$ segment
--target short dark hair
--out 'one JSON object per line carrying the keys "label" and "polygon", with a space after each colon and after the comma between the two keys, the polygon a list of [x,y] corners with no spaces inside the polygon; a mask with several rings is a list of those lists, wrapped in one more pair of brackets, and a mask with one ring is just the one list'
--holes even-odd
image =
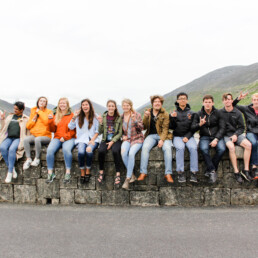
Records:
{"label": "short dark hair", "polygon": [[183,92],[181,92],[177,94],[177,99],[181,96],[186,96],[187,100],[188,98],[188,97],[187,93]]}
{"label": "short dark hair", "polygon": [[207,94],[207,96],[206,94],[203,98],[203,101],[207,99],[211,99],[213,103],[214,101],[214,99],[212,95]]}
{"label": "short dark hair", "polygon": [[24,110],[25,108],[25,104],[23,102],[19,101],[15,102],[14,105],[18,107],[19,110]]}
{"label": "short dark hair", "polygon": [[227,99],[228,96],[231,96],[232,101],[233,99],[233,95],[230,93],[224,93],[222,96],[222,100]]}

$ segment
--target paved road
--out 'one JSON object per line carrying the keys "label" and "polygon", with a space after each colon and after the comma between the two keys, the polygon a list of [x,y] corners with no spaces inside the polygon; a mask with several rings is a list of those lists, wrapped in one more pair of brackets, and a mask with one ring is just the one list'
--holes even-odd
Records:
{"label": "paved road", "polygon": [[81,206],[64,207],[60,206],[32,206],[0,204],[0,257],[21,257],[25,258],[34,257],[192,257],[249,257],[258,257],[258,227],[257,223],[258,217],[258,208],[148,208]]}

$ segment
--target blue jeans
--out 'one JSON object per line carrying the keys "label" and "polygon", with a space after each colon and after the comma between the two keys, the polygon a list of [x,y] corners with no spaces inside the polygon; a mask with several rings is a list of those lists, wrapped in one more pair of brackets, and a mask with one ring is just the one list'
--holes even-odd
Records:
{"label": "blue jeans", "polygon": [[55,157],[55,153],[62,147],[62,149],[64,157],[66,169],[71,169],[72,163],[72,151],[75,145],[75,139],[73,138],[64,142],[62,142],[58,139],[54,138],[55,139],[52,139],[47,149],[47,162],[48,170],[53,170]]}
{"label": "blue jeans", "polygon": [[197,172],[198,170],[198,157],[197,144],[194,138],[192,137],[189,139],[187,143],[184,143],[183,140],[184,137],[181,137],[175,136],[173,140],[173,145],[175,146],[176,150],[176,163],[177,169],[176,167],[177,172],[184,172],[184,156],[185,146],[187,147],[190,153],[190,171],[193,172]]}
{"label": "blue jeans", "polygon": [[216,148],[216,153],[212,159],[209,153],[210,145],[210,144],[213,140],[215,138],[207,136],[203,136],[200,138],[199,147],[201,152],[203,156],[205,163],[207,167],[207,171],[210,172],[214,170],[216,171],[218,168],[219,163],[226,149],[226,147],[225,143],[223,139],[219,140],[215,148]]}
{"label": "blue jeans", "polygon": [[16,159],[16,152],[18,148],[20,142],[20,138],[6,138],[2,143],[0,146],[0,151],[5,162],[8,168],[8,172],[12,173],[14,168],[14,166]]}
{"label": "blue jeans", "polygon": [[[149,134],[144,141],[142,148],[141,156],[140,173],[148,174],[147,173],[147,169],[149,157],[149,153],[153,147],[157,146],[160,139],[160,136],[157,134]],[[165,140],[163,145],[162,148],[164,154],[165,168],[165,174],[172,174],[172,141],[170,140]]]}
{"label": "blue jeans", "polygon": [[[93,154],[94,150],[98,147],[99,143],[94,142],[96,143],[94,145],[82,143],[78,143],[78,157],[79,165],[80,169],[85,169],[85,154],[86,156],[86,168],[89,169],[90,169],[92,164]],[[91,147],[91,152],[87,152],[86,149],[87,147]]]}
{"label": "blue jeans", "polygon": [[136,153],[140,150],[143,144],[141,143],[137,143],[131,146],[130,142],[124,141],[122,144],[121,149],[121,153],[122,159],[127,170],[127,178],[131,178],[132,176],[133,171],[135,163],[135,157]]}
{"label": "blue jeans", "polygon": [[256,165],[257,167],[258,163],[258,134],[252,133],[247,133],[247,139],[251,142],[252,146],[251,159],[250,161],[251,165]]}

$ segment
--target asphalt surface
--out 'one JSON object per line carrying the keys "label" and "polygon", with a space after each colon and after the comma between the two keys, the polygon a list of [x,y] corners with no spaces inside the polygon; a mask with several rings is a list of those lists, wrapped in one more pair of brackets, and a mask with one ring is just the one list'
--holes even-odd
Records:
{"label": "asphalt surface", "polygon": [[257,223],[258,215],[258,207],[244,208],[177,208],[173,207],[165,208],[102,207],[96,206],[72,206],[68,207],[58,206],[36,206],[5,204],[0,204],[0,257],[21,257],[25,258],[34,257],[235,257],[258,257],[258,227]]}

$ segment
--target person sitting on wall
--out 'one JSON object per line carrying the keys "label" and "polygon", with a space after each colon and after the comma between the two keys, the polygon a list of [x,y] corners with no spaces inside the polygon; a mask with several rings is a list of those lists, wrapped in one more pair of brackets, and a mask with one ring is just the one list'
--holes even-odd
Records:
{"label": "person sitting on wall", "polygon": [[73,114],[70,108],[68,98],[59,98],[58,104],[56,108],[54,108],[53,113],[48,116],[48,122],[50,127],[50,131],[54,133],[54,137],[51,141],[47,149],[47,157],[48,177],[46,181],[47,183],[51,183],[55,177],[55,173],[53,172],[55,157],[55,153],[62,147],[64,158],[65,163],[66,171],[64,179],[64,183],[68,183],[71,177],[70,172],[72,164],[72,151],[75,145],[75,137],[76,133],[75,129],[71,131],[68,127],[68,125],[73,116]]}
{"label": "person sitting on wall", "polygon": [[198,171],[198,157],[197,144],[193,136],[194,133],[191,128],[194,116],[194,112],[192,111],[188,102],[188,95],[182,91],[181,93],[177,94],[177,101],[175,102],[176,110],[170,114],[170,129],[174,129],[173,133],[174,137],[173,140],[173,144],[176,149],[176,168],[178,175],[178,182],[182,183],[186,182],[186,178],[184,170],[184,158],[185,146],[187,147],[190,153],[190,182],[197,183],[197,179],[196,175]]}
{"label": "person sitting on wall", "polygon": [[147,169],[149,157],[150,152],[153,147],[157,146],[162,149],[164,154],[165,168],[165,178],[168,183],[173,183],[172,172],[172,134],[169,130],[169,115],[162,106],[164,102],[164,98],[159,95],[155,95],[150,97],[152,108],[147,109],[144,114],[143,121],[145,133],[145,138],[142,149],[141,155],[140,172],[140,176],[138,177],[138,181],[143,181],[147,175]]}
{"label": "person sitting on wall", "polygon": [[123,142],[121,148],[121,155],[125,166],[127,170],[126,178],[122,188],[128,190],[129,188],[129,183],[135,182],[136,178],[133,172],[135,161],[135,156],[142,147],[144,139],[143,132],[142,134],[143,126],[143,122],[140,114],[133,109],[133,105],[132,101],[128,99],[124,99],[122,102],[123,113],[121,117],[123,122],[123,133],[122,138]]}
{"label": "person sitting on wall", "polygon": [[[243,134],[245,129],[244,122],[241,112],[237,108],[233,107],[233,97],[231,93],[226,93],[222,95],[222,99],[224,106],[220,111],[223,119],[226,126],[224,140],[229,151],[229,155],[234,171],[236,180],[239,184],[243,182],[242,176],[245,180],[249,181],[252,179],[249,173],[249,164],[251,153],[252,144],[247,140]],[[244,149],[244,170],[239,172],[237,165],[237,158],[235,152],[235,145],[242,146]]]}
{"label": "person sitting on wall", "polygon": [[7,175],[5,181],[6,183],[10,183],[13,178],[17,178],[17,173],[14,166],[15,165],[15,161],[23,157],[24,151],[24,140],[25,136],[29,134],[29,132],[26,128],[26,125],[29,119],[29,117],[23,114],[25,107],[23,102],[18,101],[14,103],[13,111],[14,112],[10,114],[5,118],[5,112],[0,115],[1,124],[0,141],[0,153],[1,151],[0,160],[2,156],[8,168]]}
{"label": "person sitting on wall", "polygon": [[[209,183],[215,183],[217,179],[217,174],[216,172],[218,168],[219,163],[226,149],[225,143],[223,138],[225,130],[225,125],[223,119],[221,118],[219,110],[214,107],[214,100],[212,95],[205,95],[203,98],[203,104],[202,108],[194,117],[192,125],[192,131],[198,131],[199,129],[200,137],[199,147],[206,165],[206,169],[205,176],[209,178]],[[209,152],[211,147],[216,148],[216,152],[212,159]]]}
{"label": "person sitting on wall", "polygon": [[[89,182],[91,175],[91,171],[92,162],[94,151],[98,148],[99,144],[99,136],[98,138],[99,133],[98,131],[99,127],[99,123],[95,116],[95,113],[92,102],[88,99],[81,100],[81,108],[75,112],[73,117],[68,126],[72,130],[76,129],[77,138],[74,143],[78,146],[78,159],[79,165],[81,172],[80,183],[83,184]],[[85,165],[85,155],[86,157],[86,168]]]}
{"label": "person sitting on wall", "polygon": [[[24,163],[23,168],[24,170],[28,169],[31,165],[34,166],[38,166],[40,163],[40,157],[42,144],[45,145],[49,144],[51,140],[51,133],[49,127],[48,120],[48,116],[53,112],[49,109],[47,109],[47,105],[48,101],[46,97],[39,97],[36,103],[36,107],[32,108],[31,111],[29,120],[27,124],[27,129],[30,130],[30,136],[25,137],[24,142],[25,153],[27,158],[26,162]],[[31,155],[31,144],[35,144],[35,158],[32,162]]]}
{"label": "person sitting on wall", "polygon": [[103,134],[102,141],[99,148],[99,157],[98,155],[99,162],[99,166],[98,183],[102,184],[105,176],[104,171],[105,156],[108,150],[111,149],[113,154],[116,172],[114,187],[119,188],[121,184],[121,180],[120,176],[122,159],[121,156],[121,147],[122,141],[121,143],[122,131],[122,120],[117,108],[117,103],[113,100],[107,100],[107,111],[105,111],[103,115],[98,117],[99,123],[100,123],[99,130],[99,134]]}
{"label": "person sitting on wall", "polygon": [[254,93],[252,96],[252,104],[246,106],[238,105],[236,104],[240,101],[245,98],[248,93],[243,94],[242,91],[239,96],[234,100],[233,105],[234,106],[244,114],[246,125],[246,130],[247,136],[246,134],[247,139],[251,142],[252,146],[251,157],[250,163],[252,167],[251,176],[253,179],[257,180],[258,178],[258,93]]}

